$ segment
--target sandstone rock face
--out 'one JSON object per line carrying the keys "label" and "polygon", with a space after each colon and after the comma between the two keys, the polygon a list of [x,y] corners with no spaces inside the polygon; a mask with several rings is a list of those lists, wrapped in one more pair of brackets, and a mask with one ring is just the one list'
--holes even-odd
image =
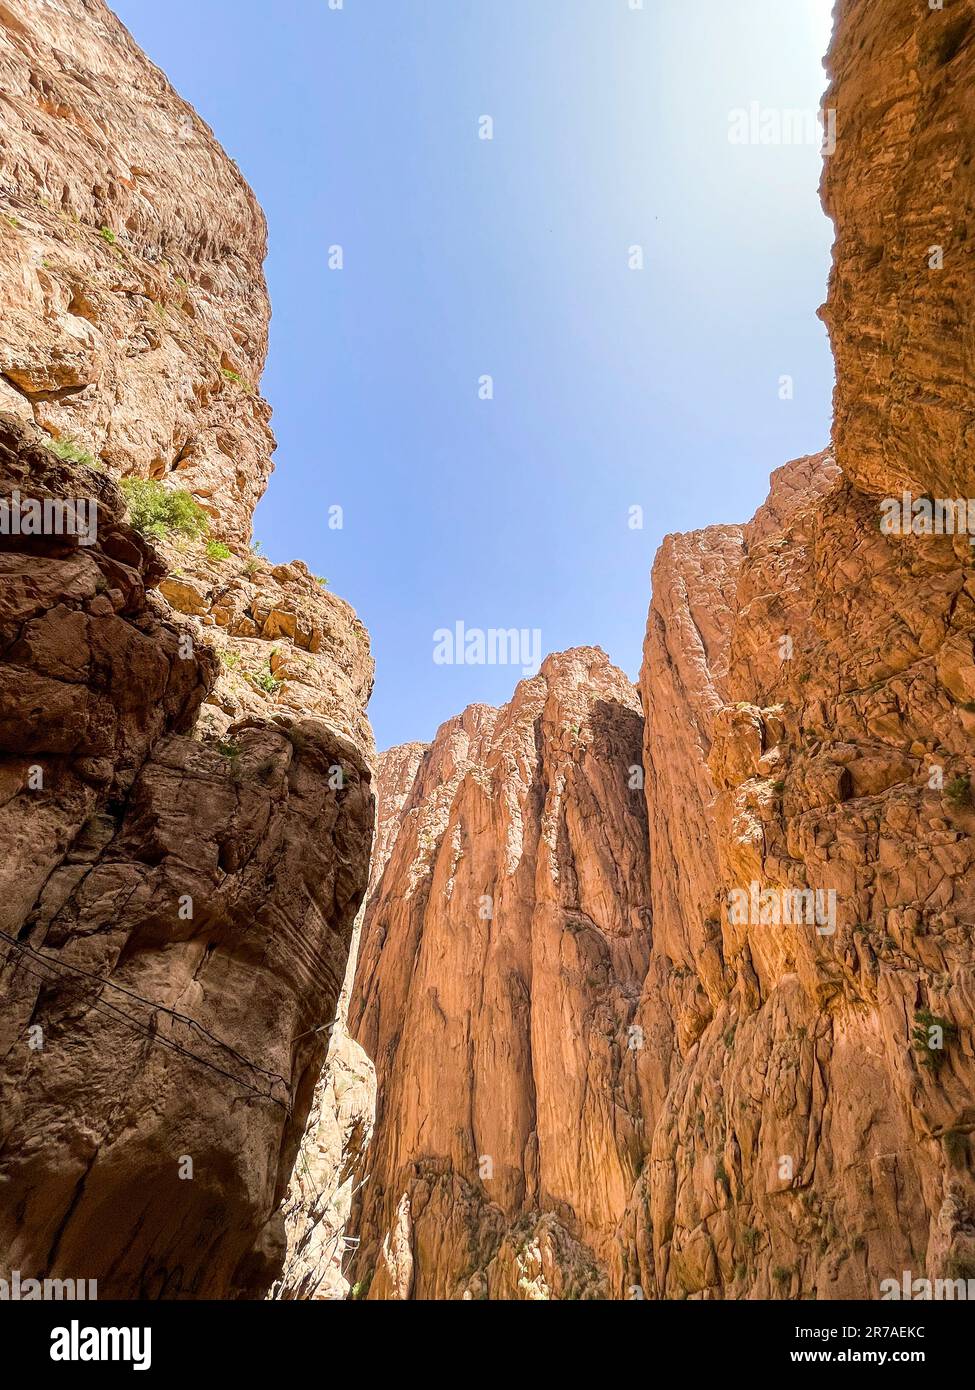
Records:
{"label": "sandstone rock face", "polygon": [[0,329],[0,408],[39,425],[53,438],[75,442],[123,474],[171,480],[195,494],[210,514],[214,534],[246,541],[271,469],[270,409],[256,392],[266,352],[269,308],[262,270],[266,227],[253,195],[208,128],[149,62],[102,0],[5,0],[0,15],[0,275],[5,300]]}
{"label": "sandstone rock face", "polygon": [[[284,1206],[287,1246],[285,1264],[270,1296],[285,1300],[342,1300],[353,1289],[344,1273],[353,1244],[346,1236],[352,1203],[361,1183],[366,1153],[373,1131],[376,1097],[376,1075],[371,1061],[347,1032],[348,987],[341,994],[324,1070],[316,1086],[313,1103]],[[351,986],[361,921],[354,936],[346,981]]]}
{"label": "sandstone rock face", "polygon": [[[301,562],[275,566],[246,552],[252,510],[269,473],[268,410],[254,394],[265,352],[268,306],[261,272],[264,222],[237,170],[98,0],[6,1],[0,8],[3,119],[0,176],[9,213],[0,223],[0,289],[9,308],[0,327],[0,377],[9,414],[0,418],[0,498],[98,502],[96,544],[63,534],[0,534],[0,898],[0,1274],[97,1279],[101,1297],[262,1297],[286,1258],[285,1197],[323,1063],[368,873],[374,814],[371,732],[363,711],[374,679],[367,635],[347,604],[325,591]],[[210,539],[148,541],[133,528],[116,481],[129,473],[190,489],[211,513]],[[52,439],[79,462],[54,457]]]}
{"label": "sandstone rock face", "polygon": [[[586,651],[550,659],[501,714],[479,707],[445,726],[420,764],[410,795],[388,799],[394,847],[369,903],[351,1020],[379,1072],[379,1119],[352,1228],[361,1238],[351,1275],[370,1298],[878,1297],[881,1280],[911,1270],[962,1278],[972,1262],[969,1188],[972,860],[968,712],[937,673],[962,681],[961,643],[971,648],[970,563],[960,541],[881,537],[873,501],[854,491],[825,452],[779,469],[768,501],[749,525],[668,538],[657,559],[641,689],[647,728]],[[644,748],[650,852],[609,793],[638,761],[638,742],[593,740],[586,713],[569,714],[586,750],[577,774],[549,751],[563,708],[566,662],[575,698],[612,713]],[[834,915],[796,923],[740,919],[730,892],[753,885],[833,894]],[[571,834],[591,808],[620,868],[612,890],[599,877],[604,860],[593,834]],[[482,927],[468,903],[485,895],[508,908]],[[522,1025],[496,978],[515,967]],[[639,917],[622,945],[610,907]]]}
{"label": "sandstone rock face", "polygon": [[[957,654],[972,651],[972,572],[967,545],[951,538],[884,538],[874,503],[824,466],[819,500],[798,504],[779,534],[765,526],[739,563],[729,640],[711,674],[695,653],[684,722],[705,732],[692,780],[657,775],[652,789],[651,858],[674,856],[672,826],[687,781],[706,789],[691,805],[709,855],[682,860],[693,881],[670,921],[672,940],[655,929],[655,943],[687,977],[676,1016],[677,1050],[665,1103],[656,1120],[648,1187],[654,1258],[643,1274],[665,1296],[878,1297],[882,1280],[907,1269],[958,1278],[971,1264],[970,1128],[973,863],[969,715],[945,678],[963,682]],[[650,747],[659,749],[675,710],[658,643],[676,650],[689,613],[678,604],[662,616],[657,589],[643,676]],[[736,912],[730,894],[752,886],[814,891],[835,911],[791,922]],[[694,546],[682,556],[679,546],[657,563],[666,570],[665,592],[688,591],[704,604]],[[654,907],[671,908],[654,872]]]}
{"label": "sandstone rock face", "polygon": [[826,162],[821,192],[836,229],[833,272],[824,317],[830,331],[837,367],[834,436],[837,461],[851,482],[870,494],[897,495],[903,487],[942,498],[971,495],[975,342],[972,321],[972,255],[967,233],[975,208],[975,190],[970,161],[975,132],[975,94],[972,79],[975,16],[970,0],[951,0],[940,8],[846,2],[839,5],[828,65],[833,82],[824,100],[837,114],[837,150]]}
{"label": "sandstone rock face", "polygon": [[205,545],[176,542],[160,546],[170,567],[159,589],[174,610],[186,616],[192,629],[213,646],[219,659],[220,678],[208,696],[203,714],[206,731],[223,734],[233,722],[246,715],[265,716],[270,712],[312,714],[327,720],[345,737],[361,747],[372,762],[375,756],[371,728],[364,712],[373,687],[374,669],[366,630],[349,604],[326,590],[301,560],[275,566],[262,558],[233,552],[221,559],[211,558]]}
{"label": "sandstone rock face", "polygon": [[[350,1020],[356,1038],[376,1064],[378,1089],[376,1126],[354,1228],[360,1242],[351,1270],[360,1292],[372,1298],[599,1297],[608,1286],[604,1267],[619,1261],[618,1231],[641,1153],[640,1084],[630,1030],[648,963],[649,886],[641,769],[642,722],[635,690],[597,648],[548,657],[537,677],[521,682],[511,703],[500,711],[477,705],[443,726],[418,768],[383,875],[369,901]],[[408,769],[414,755],[396,754]]]}
{"label": "sandstone rock face", "polygon": [[410,806],[412,794],[420,766],[428,752],[430,746],[420,742],[412,742],[394,747],[379,754],[376,761],[377,829],[370,873],[370,894],[374,889],[382,876],[400,830],[403,818]]}
{"label": "sandstone rock face", "polygon": [[[752,546],[776,532],[791,513],[810,503],[839,473],[828,453],[796,460],[774,473],[769,497],[747,526],[716,527],[666,538],[657,556],[652,577],[653,595],[646,632],[641,693],[646,716],[644,758],[647,774],[647,803],[654,870],[652,877],[655,944],[675,963],[689,969],[695,959],[715,964],[713,947],[720,918],[721,893],[713,806],[716,790],[708,762],[717,718],[729,697],[727,682],[742,565]],[[707,993],[705,983],[699,980],[693,990]],[[784,633],[790,621],[779,608]],[[747,641],[743,634],[734,633],[736,642]],[[778,602],[772,589],[767,603]],[[693,1033],[692,1013],[685,1021]],[[745,653],[736,645],[739,660]]]}
{"label": "sandstone rock face", "polygon": [[[800,462],[774,478],[771,499],[739,536],[722,528],[666,542],[657,561],[641,688],[646,709],[655,949],[683,981],[673,1008],[677,1035],[666,1096],[653,1121],[652,1160],[644,1179],[651,1229],[640,1277],[662,1297],[876,1297],[882,1280],[908,1269],[934,1277],[967,1277],[972,1271],[973,1193],[970,1179],[973,874],[971,775],[972,552],[966,537],[883,536],[877,499],[907,488],[968,497],[974,477],[964,447],[972,413],[971,353],[952,325],[971,300],[973,267],[957,241],[973,197],[967,157],[973,58],[970,6],[908,15],[900,6],[839,4],[830,61],[840,140],[823,178],[826,204],[838,224],[827,316],[837,360],[835,468],[826,457]],[[732,893],[752,886],[819,892],[835,914],[796,925],[741,913]],[[946,242],[945,276],[928,267],[927,247]]]}

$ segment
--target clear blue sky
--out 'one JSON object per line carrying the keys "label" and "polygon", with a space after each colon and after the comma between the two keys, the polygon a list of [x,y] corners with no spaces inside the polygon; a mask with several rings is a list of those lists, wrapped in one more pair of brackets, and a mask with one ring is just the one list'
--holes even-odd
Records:
{"label": "clear blue sky", "polygon": [[[828,442],[833,363],[816,309],[824,298],[832,231],[818,204],[819,151],[814,144],[731,145],[728,112],[745,107],[815,109],[826,82],[821,63],[829,35],[830,0],[645,0],[642,12],[625,0],[345,0],[341,11],[315,0],[114,0],[116,12],[235,157],[265,209],[271,230],[267,273],[275,313],[264,390],[274,408],[278,467],[256,517],[256,534],[273,560],[303,558],[355,607],[371,633],[378,675],[370,711],[379,746],[431,737],[439,723],[473,701],[504,703],[520,676],[519,668],[433,664],[433,630],[444,626],[541,628],[543,651],[596,643],[633,676],[639,668],[653,555],[664,533],[747,518],[764,497],[770,470]],[[494,375],[495,400],[478,400],[478,377]],[[345,270],[328,270],[328,246],[344,246]],[[628,248],[645,247],[644,272],[628,269]],[[477,139],[479,116],[494,118],[494,141]],[[344,507],[344,529],[328,529],[328,507]],[[644,530],[628,529],[628,508],[644,507]],[[794,377],[794,400],[779,399],[779,378]]]}

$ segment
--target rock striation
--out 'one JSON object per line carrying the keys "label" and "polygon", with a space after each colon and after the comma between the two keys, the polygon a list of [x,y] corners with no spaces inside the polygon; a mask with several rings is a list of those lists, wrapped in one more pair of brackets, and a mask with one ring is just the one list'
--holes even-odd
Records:
{"label": "rock striation", "polygon": [[[269,409],[256,393],[268,337],[263,218],[237,169],[100,0],[6,1],[0,7],[0,282],[5,304],[0,343],[0,497],[98,504],[95,544],[51,527],[36,536],[0,528],[0,932],[0,1273],[97,1280],[102,1298],[263,1297],[287,1256],[283,1204],[320,1074],[368,875],[374,815],[372,735],[364,711],[374,676],[367,635],[348,605],[326,591],[301,562],[275,566],[248,551],[252,512],[270,473]],[[209,536],[137,530],[119,483],[147,478],[204,506]]]}
{"label": "rock striation", "polygon": [[[360,1297],[496,1298],[543,1292],[552,1278],[557,1296],[601,1297],[608,1285],[601,1265],[618,1258],[618,1225],[636,1174],[641,1148],[640,1078],[630,1032],[647,968],[649,884],[641,763],[642,722],[635,690],[598,649],[585,648],[549,657],[501,711],[477,705],[443,726],[419,764],[408,798],[389,797],[388,808],[400,829],[367,908],[349,1027],[377,1068],[377,1117],[354,1229],[359,1241],[351,1269]],[[409,772],[414,750],[395,750],[397,767]]]}

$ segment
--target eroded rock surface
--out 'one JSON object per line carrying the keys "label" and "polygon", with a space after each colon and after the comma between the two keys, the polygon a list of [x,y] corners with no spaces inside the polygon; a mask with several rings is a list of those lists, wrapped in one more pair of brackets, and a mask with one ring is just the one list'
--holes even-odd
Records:
{"label": "eroded rock surface", "polygon": [[377,1069],[377,1120],[354,1229],[359,1241],[351,1277],[370,1298],[547,1296],[553,1278],[557,1296],[596,1297],[606,1282],[596,1256],[610,1263],[640,1154],[639,1080],[629,1033],[647,966],[649,890],[641,763],[642,722],[634,689],[597,648],[548,657],[538,676],[520,683],[510,704],[500,711],[477,705],[443,726],[419,766],[411,793],[396,814],[401,828],[368,906],[349,1026]]}
{"label": "eroded rock surface", "polygon": [[[345,980],[330,1038],[328,1057],[320,1079],[286,1203],[288,1254],[282,1275],[275,1287],[273,1296],[284,1299],[340,1299],[359,1295],[360,1285],[351,1285],[345,1273],[358,1239],[347,1235],[353,1199],[369,1177],[366,1155],[373,1131],[376,1107],[376,1073],[370,1058],[348,1032],[348,1013],[358,956],[365,905],[357,919]],[[370,873],[370,890],[379,882],[400,827],[427,744],[411,743],[389,749],[376,758],[377,820]]]}
{"label": "eroded rock surface", "polygon": [[[256,394],[267,339],[263,217],[235,167],[99,0],[0,4],[0,176],[6,216],[0,219],[0,396],[0,497],[97,501],[97,543],[66,534],[0,535],[0,932],[0,1274],[97,1279],[100,1297],[262,1297],[287,1255],[283,1202],[324,1060],[368,872],[374,813],[371,733],[364,712],[374,676],[367,635],[348,605],[326,591],[301,562],[277,566],[247,552],[252,512],[271,468],[267,408]],[[210,513],[210,538],[145,540],[128,519],[118,480],[132,474],[191,491]]]}
{"label": "eroded rock surface", "polygon": [[194,493],[210,514],[214,534],[246,541],[271,468],[270,409],[257,392],[266,352],[269,306],[262,268],[266,245],[266,223],[251,191],[205,124],[139,49],[102,0],[5,0],[0,15],[0,279],[5,304],[0,326],[0,406],[58,439],[74,442],[124,475],[170,479]]}
{"label": "eroded rock surface", "polygon": [[[668,929],[667,954],[691,972],[677,1021],[679,1064],[657,1121],[648,1179],[654,1256],[642,1276],[665,1296],[877,1297],[885,1277],[968,1277],[972,1272],[972,931],[975,920],[971,792],[973,565],[968,536],[882,535],[878,499],[909,487],[939,496],[972,494],[973,377],[964,333],[974,274],[962,241],[974,188],[968,158],[974,47],[970,5],[911,13],[896,5],[838,5],[826,103],[837,108],[840,140],[824,176],[824,194],[838,231],[827,310],[837,365],[835,470],[823,461],[811,483],[763,510],[745,533],[730,603],[728,540],[715,544],[711,577],[677,546],[663,561],[666,589],[695,595],[652,618],[642,682],[652,749],[675,722],[699,731],[696,751],[685,738],[686,781],[662,771],[651,791],[651,857],[672,855],[673,821],[688,782],[702,789],[692,799],[693,821],[708,848],[702,876],[693,857],[676,856],[694,886],[670,917],[654,873],[655,949]],[[729,892],[750,886],[834,894],[835,920],[776,925],[729,912]],[[683,700],[674,705],[659,643],[675,650],[691,608],[708,609],[707,587],[728,610],[727,635],[704,660],[693,652]],[[943,273],[928,264],[933,243],[946,246]]]}
{"label": "eroded rock surface", "polygon": [[837,112],[837,149],[826,162],[822,188],[824,204],[835,225],[834,265],[825,313],[838,369],[833,436],[837,461],[851,482],[871,494],[896,495],[903,487],[945,498],[971,495],[973,361],[971,224],[975,206],[971,156],[975,135],[975,93],[972,81],[975,12],[970,0],[949,0],[939,7],[841,1],[828,63],[832,84],[823,101]]}

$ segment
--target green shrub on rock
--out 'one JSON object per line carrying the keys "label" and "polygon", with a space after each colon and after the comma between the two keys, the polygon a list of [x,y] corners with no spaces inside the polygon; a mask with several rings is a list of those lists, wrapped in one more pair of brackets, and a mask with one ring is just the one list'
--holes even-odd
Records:
{"label": "green shrub on rock", "polygon": [[181,489],[167,489],[156,480],[126,478],[121,480],[120,486],[126,500],[133,527],[143,535],[152,539],[163,540],[175,535],[198,539],[205,535],[209,528],[208,519],[202,507],[188,491]]}

